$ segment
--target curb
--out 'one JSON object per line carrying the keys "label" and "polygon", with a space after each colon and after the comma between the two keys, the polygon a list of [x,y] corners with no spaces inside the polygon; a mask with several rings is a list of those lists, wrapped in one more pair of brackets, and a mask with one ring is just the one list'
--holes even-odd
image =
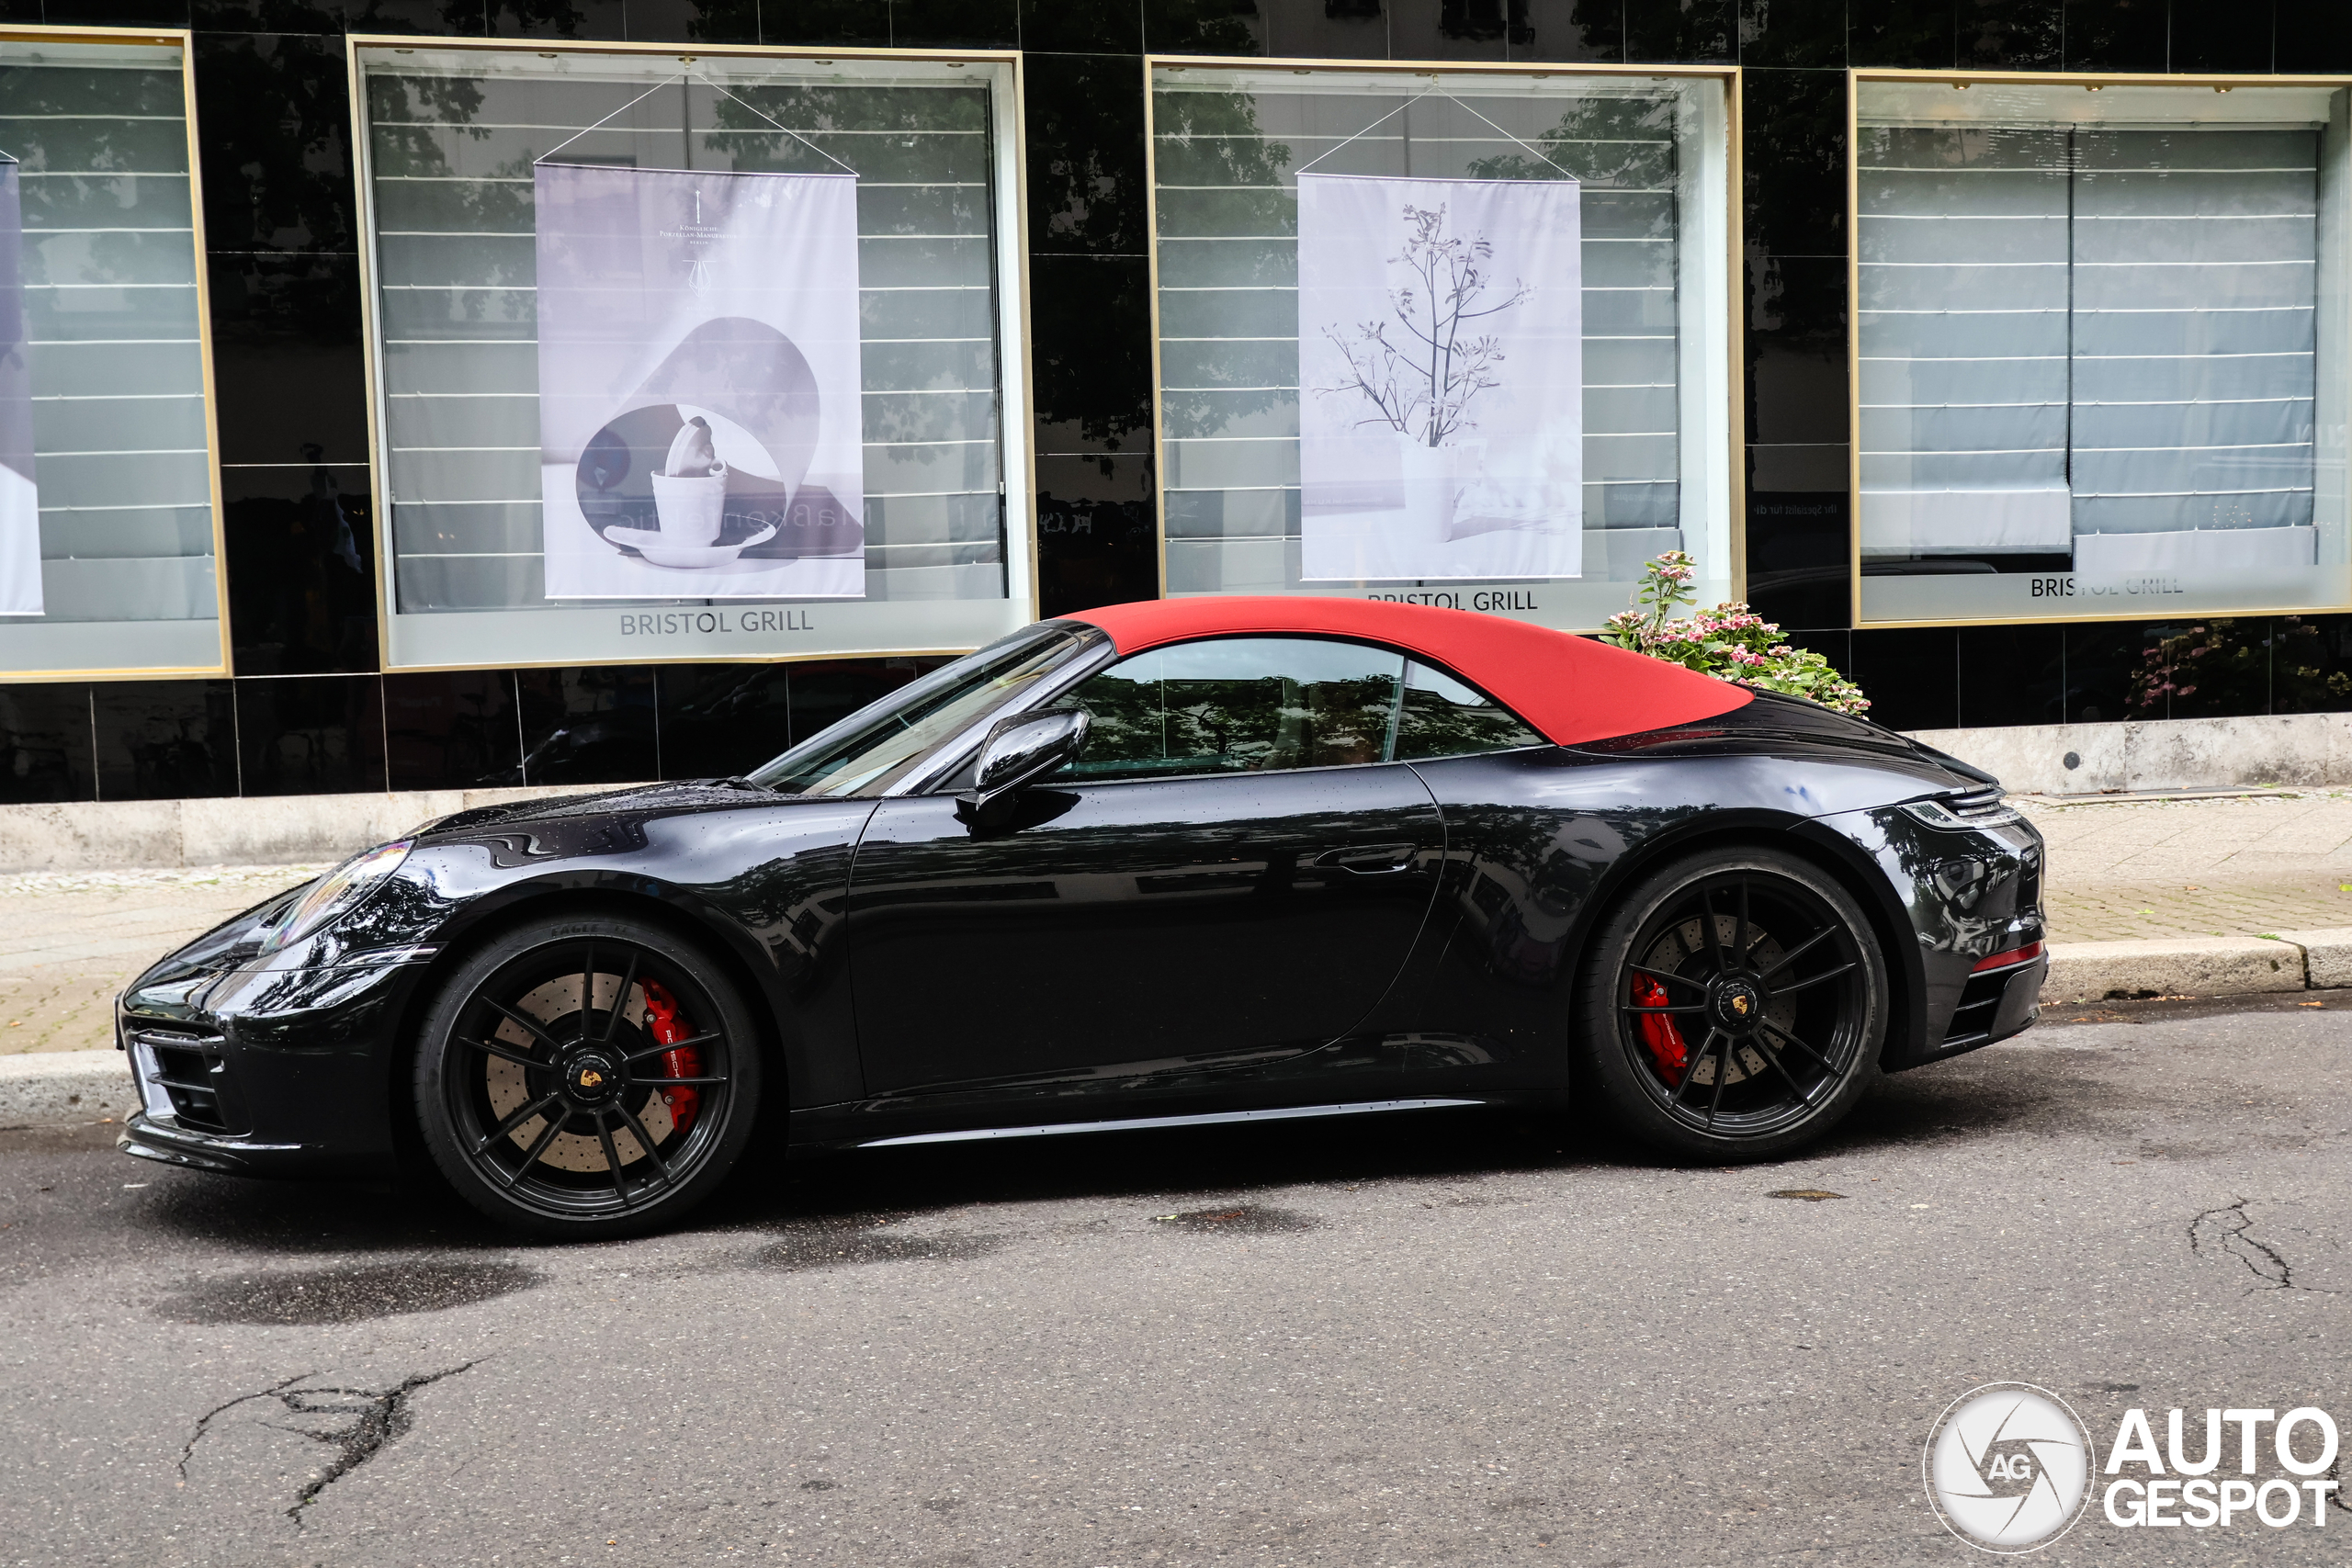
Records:
{"label": "curb", "polygon": [[[2051,1004],[2263,993],[2352,987],[2352,928],[2278,932],[2266,936],[2052,943],[2042,1000]],[[123,1053],[108,1050],[0,1055],[0,1130],[122,1120],[138,1108],[139,1097]]]}
{"label": "curb", "polygon": [[2142,999],[2162,997],[2254,994],[2352,986],[2352,927],[2241,936],[2052,944],[2041,999],[2052,1004]]}
{"label": "curb", "polygon": [[139,1098],[125,1054],[112,1049],[73,1052],[32,1053],[0,1055],[0,1131],[33,1126],[88,1123],[104,1120],[120,1122],[139,1107]]}

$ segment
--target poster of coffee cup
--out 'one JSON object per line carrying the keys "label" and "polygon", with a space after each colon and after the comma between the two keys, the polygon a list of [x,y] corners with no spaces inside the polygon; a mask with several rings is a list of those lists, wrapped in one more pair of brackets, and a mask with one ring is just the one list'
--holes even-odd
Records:
{"label": "poster of coffee cup", "polygon": [[40,510],[35,462],[35,437],[28,358],[29,344],[23,304],[22,272],[23,239],[17,160],[0,152],[0,616],[39,617],[44,614],[44,592],[40,560]]}
{"label": "poster of coffee cup", "polygon": [[1576,181],[1425,179],[1299,175],[1298,302],[1302,572],[1307,581],[1555,579],[1580,576],[1583,526],[1582,312],[1579,186]]}
{"label": "poster of coffee cup", "polygon": [[859,598],[865,592],[861,398],[854,175],[701,173],[542,164],[536,170],[543,529],[549,600]]}

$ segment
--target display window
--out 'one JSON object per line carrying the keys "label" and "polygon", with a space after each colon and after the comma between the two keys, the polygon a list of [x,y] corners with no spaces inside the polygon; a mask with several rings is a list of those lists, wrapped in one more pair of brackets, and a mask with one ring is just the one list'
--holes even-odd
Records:
{"label": "display window", "polygon": [[1623,608],[1645,562],[1668,549],[1692,553],[1706,598],[1740,592],[1736,214],[1736,71],[1729,68],[1543,69],[1283,62],[1249,63],[1148,59],[1159,506],[1166,593],[1340,593],[1488,611],[1564,628],[1592,629]]}
{"label": "display window", "polygon": [[1862,71],[1852,74],[1854,526],[1856,624],[2070,619],[2344,608],[2352,593],[2346,494],[2347,85],[2333,80],[2000,76]]}
{"label": "display window", "polygon": [[0,28],[0,680],[223,674],[227,667],[220,514],[201,223],[187,33]]}
{"label": "display window", "polygon": [[1035,618],[1034,524],[1025,374],[1017,58],[1003,54],[848,54],[611,46],[553,48],[355,38],[350,48],[362,160],[386,668],[817,657],[968,650]]}

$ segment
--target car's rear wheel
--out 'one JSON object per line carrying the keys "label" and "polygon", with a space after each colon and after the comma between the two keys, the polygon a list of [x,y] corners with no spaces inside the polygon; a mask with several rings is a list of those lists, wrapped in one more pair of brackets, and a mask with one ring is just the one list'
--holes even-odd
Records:
{"label": "car's rear wheel", "polygon": [[1849,1111],[1874,1077],[1886,1029],[1888,987],[1883,959],[1870,923],[1849,893],[1809,862],[1773,850],[1742,849],[1696,853],[1661,868],[1627,893],[1596,933],[1581,976],[1577,1037],[1589,1078],[1619,1124],[1644,1141],[1677,1155],[1719,1160],[1759,1158],[1784,1153],[1822,1134]]}
{"label": "car's rear wheel", "polygon": [[661,927],[627,919],[537,920],[494,940],[453,973],[426,1019],[419,1043],[413,1086],[420,1129],[435,1164],[461,1196],[497,1220],[541,1234],[589,1238],[629,1234],[670,1223],[710,1194],[744,1149],[758,1108],[761,1062],[752,1018],[734,986],[702,954]]}

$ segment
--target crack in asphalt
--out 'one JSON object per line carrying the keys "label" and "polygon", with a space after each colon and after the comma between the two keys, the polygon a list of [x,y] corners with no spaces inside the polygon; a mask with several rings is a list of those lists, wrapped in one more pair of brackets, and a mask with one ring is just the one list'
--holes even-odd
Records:
{"label": "crack in asphalt", "polygon": [[2203,1257],[2224,1255],[2234,1258],[2257,1280],[2269,1289],[2303,1291],[2317,1293],[2338,1293],[2329,1289],[2297,1283],[2291,1265],[2278,1249],[2253,1234],[2254,1222],[2248,1211],[2251,1200],[2240,1196],[2229,1204],[2201,1212],[2191,1220],[2188,1234],[2193,1256]]}
{"label": "crack in asphalt", "polygon": [[[350,1415],[358,1419],[343,1430],[320,1431],[300,1427],[285,1428],[337,1448],[336,1456],[298,1495],[296,1502],[284,1512],[299,1529],[303,1529],[302,1513],[327,1486],[361,1466],[409,1429],[413,1421],[407,1403],[413,1391],[465,1371],[478,1362],[471,1361],[439,1371],[413,1376],[387,1391],[343,1388],[293,1389],[277,1396],[296,1415]],[[361,1403],[338,1404],[306,1404],[298,1402],[312,1395],[346,1397]]]}
{"label": "crack in asphalt", "polygon": [[300,1530],[304,1528],[302,1514],[328,1486],[360,1467],[410,1429],[413,1419],[408,1402],[414,1391],[469,1370],[478,1360],[411,1377],[394,1387],[381,1390],[335,1386],[299,1387],[315,1374],[308,1371],[227,1401],[200,1416],[178,1459],[178,1474],[184,1486],[195,1450],[216,1418],[232,1409],[253,1402],[274,1399],[292,1416],[356,1417],[346,1425],[288,1425],[266,1421],[263,1425],[334,1447],[335,1456],[307,1482],[285,1514]]}
{"label": "crack in asphalt", "polygon": [[187,1476],[187,1469],[198,1443],[205,1435],[212,1420],[230,1410],[249,1402],[278,1395],[288,1387],[315,1374],[305,1372],[287,1379],[265,1390],[236,1396],[207,1412],[198,1419],[190,1437],[184,1445],[176,1465],[180,1483],[184,1485]]}

